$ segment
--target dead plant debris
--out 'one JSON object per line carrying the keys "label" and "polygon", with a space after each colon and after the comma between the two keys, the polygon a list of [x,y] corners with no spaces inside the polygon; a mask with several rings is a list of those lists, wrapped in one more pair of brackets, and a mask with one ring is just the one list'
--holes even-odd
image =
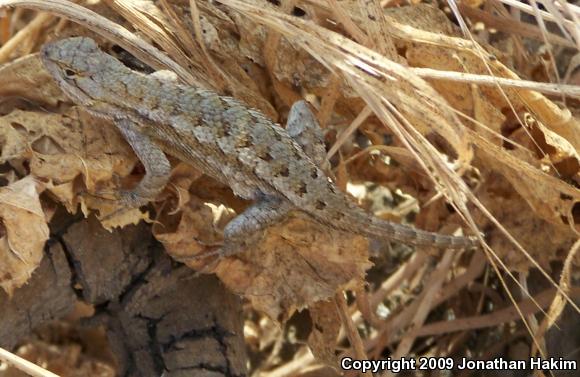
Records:
{"label": "dead plant debris", "polygon": [[[524,354],[552,355],[544,340],[566,303],[578,302],[578,236],[580,229],[580,142],[579,93],[572,67],[580,42],[576,39],[578,10],[545,0],[546,10],[534,12],[530,6],[509,1],[472,1],[459,4],[345,0],[308,1],[224,0],[102,0],[0,0],[1,21],[0,74],[0,143],[4,183],[0,190],[0,287],[10,294],[24,284],[41,261],[54,202],[71,212],[97,213],[106,227],[120,227],[143,220],[153,222],[153,233],[173,258],[205,272],[214,272],[230,289],[248,300],[246,330],[253,376],[338,376],[338,360],[346,355],[368,358],[462,355],[482,359],[507,356],[517,347]],[[382,244],[325,229],[299,213],[247,242],[242,253],[215,262],[195,259],[221,243],[223,226],[248,205],[194,168],[174,160],[171,183],[148,210],[123,211],[106,195],[135,184],[144,173],[136,156],[111,124],[70,103],[42,68],[36,52],[44,43],[74,35],[88,35],[133,68],[173,71],[183,83],[205,87],[236,97],[282,123],[293,102],[305,97],[317,111],[329,150],[329,173],[375,214],[393,221],[412,221],[418,227],[434,231],[483,234],[484,251],[438,252]],[[36,342],[19,353],[67,369],[99,368],[107,376],[108,366],[54,361],[54,350]],[[15,376],[14,371],[0,371],[0,376]],[[304,335],[297,330],[310,326]]]}

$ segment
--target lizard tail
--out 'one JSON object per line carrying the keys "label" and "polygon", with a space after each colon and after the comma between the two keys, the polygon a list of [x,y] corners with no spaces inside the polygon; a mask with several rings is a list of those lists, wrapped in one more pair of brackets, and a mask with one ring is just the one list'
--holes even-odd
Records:
{"label": "lizard tail", "polygon": [[398,241],[402,243],[418,246],[427,246],[445,249],[472,249],[479,248],[480,244],[478,238],[473,236],[456,236],[440,234],[423,230],[400,224],[392,223],[372,217],[368,229],[368,235],[371,237],[376,237],[390,239]]}
{"label": "lizard tail", "polygon": [[[383,239],[418,246],[427,246],[439,248],[460,249],[471,249],[480,248],[480,243],[478,238],[474,236],[454,236],[440,234],[417,229],[407,225],[394,223],[374,217],[355,204],[349,201],[342,201],[342,206],[347,206],[348,210],[342,211],[333,211],[329,218],[334,219],[330,225],[344,231],[357,233],[372,238]],[[345,208],[340,206],[333,206],[333,208]]]}

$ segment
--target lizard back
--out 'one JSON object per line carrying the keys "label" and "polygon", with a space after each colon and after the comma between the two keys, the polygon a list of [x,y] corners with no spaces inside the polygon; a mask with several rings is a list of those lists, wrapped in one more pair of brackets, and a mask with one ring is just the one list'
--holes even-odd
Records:
{"label": "lizard back", "polygon": [[[263,196],[284,197],[296,207],[328,226],[373,237],[393,240],[409,244],[460,248],[476,246],[476,240],[472,238],[448,236],[418,230],[411,227],[380,220],[361,209],[341,191],[336,186],[289,135],[284,128],[268,119],[259,111],[249,108],[235,98],[220,96],[214,92],[168,82],[163,84],[156,81],[155,77],[143,76],[143,80],[156,87],[157,98],[166,98],[166,103],[173,103],[172,97],[187,99],[172,114],[161,110],[157,113],[141,112],[142,116],[162,126],[150,129],[163,134],[155,138],[162,143],[168,139],[173,141],[170,148],[165,147],[168,153],[178,153],[179,158],[197,165],[205,165],[205,172],[231,187],[237,195],[255,200]],[[167,109],[164,103],[159,103],[157,108]]]}

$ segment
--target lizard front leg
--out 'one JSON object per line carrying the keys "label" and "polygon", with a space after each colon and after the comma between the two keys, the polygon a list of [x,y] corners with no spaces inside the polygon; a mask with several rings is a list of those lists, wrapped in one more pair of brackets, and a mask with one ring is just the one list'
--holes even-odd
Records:
{"label": "lizard front leg", "polygon": [[169,179],[171,167],[169,162],[163,151],[155,144],[147,134],[140,132],[138,124],[132,120],[127,118],[115,119],[115,124],[130,145],[137,156],[144,166],[146,174],[136,187],[131,190],[123,190],[120,194],[120,200],[125,205],[132,208],[142,206],[152,200],[163,190]]}

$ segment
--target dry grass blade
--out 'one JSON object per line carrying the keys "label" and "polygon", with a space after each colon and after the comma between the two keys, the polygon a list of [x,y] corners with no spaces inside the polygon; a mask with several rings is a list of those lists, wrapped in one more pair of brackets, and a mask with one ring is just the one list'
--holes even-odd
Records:
{"label": "dry grass blade", "polygon": [[421,77],[435,79],[477,84],[477,85],[494,86],[499,85],[506,88],[526,89],[548,94],[557,95],[564,95],[575,98],[580,98],[580,87],[576,85],[554,84],[537,82],[525,80],[496,77],[485,75],[480,75],[461,72],[440,71],[428,68],[410,68],[414,73]]}
{"label": "dry grass blade", "polygon": [[[459,3],[459,10],[467,17],[484,22],[491,27],[511,33],[520,36],[543,41],[541,32],[534,26],[506,17],[494,15],[485,11],[465,5],[464,3]],[[550,43],[567,47],[575,48],[577,46],[567,39],[552,33],[546,33],[545,36]]]}
{"label": "dry grass blade", "polygon": [[355,352],[354,353],[356,358],[362,360],[368,359],[361,339],[357,329],[355,326],[349,313],[345,298],[343,292],[338,292],[335,297],[335,303],[336,303],[341,320],[347,334],[347,336]]}
{"label": "dry grass blade", "polygon": [[371,109],[367,105],[357,116],[345,130],[339,134],[336,141],[327,153],[326,158],[328,160],[333,157],[343,144],[372,113]]}
{"label": "dry grass blade", "polygon": [[[548,310],[548,314],[544,319],[536,332],[535,336],[538,338],[542,338],[547,330],[555,324],[555,320],[559,317],[564,309],[566,301],[562,294],[558,293],[553,299]],[[568,294],[572,288],[571,283],[571,273],[573,265],[573,261],[580,248],[580,239],[572,247],[565,260],[561,275],[559,286]],[[541,351],[543,355],[546,351],[533,348],[531,354],[535,355],[537,351]]]}
{"label": "dry grass blade", "polygon": [[[212,77],[214,82],[216,82],[221,92],[226,88],[226,84],[224,80],[228,80],[229,78],[227,74],[219,69],[219,66],[215,63],[208,50],[202,38],[203,33],[200,18],[201,16],[195,0],[190,0],[190,8],[192,21],[195,31],[197,45],[195,47],[199,46],[201,49],[203,57]],[[170,5],[164,0],[165,8],[169,10]],[[184,34],[188,34],[184,29]],[[179,18],[173,17],[177,20]]]}
{"label": "dry grass blade", "polygon": [[[579,20],[574,8],[579,9],[575,5],[564,2],[561,5],[559,2],[552,0],[543,0],[539,2],[548,10],[548,12],[554,16],[555,21],[563,35],[567,38],[571,40],[574,38],[578,43],[578,28],[572,28],[569,33],[564,23],[566,19],[560,10],[564,10],[564,13],[566,13],[571,17],[574,24],[578,25]],[[536,19],[541,28],[543,33],[547,33],[544,21],[540,14],[538,5],[534,2],[532,2]]]}
{"label": "dry grass blade", "polygon": [[359,7],[364,13],[363,17],[376,21],[368,24],[367,34],[372,45],[367,45],[383,55],[395,61],[401,62],[404,60],[398,55],[394,41],[389,31],[393,27],[390,24],[390,19],[386,17],[383,9],[378,0],[373,0],[369,1],[365,0],[359,0]]}
{"label": "dry grass blade", "polygon": [[[508,308],[500,309],[488,314],[477,316],[458,319],[448,321],[434,322],[417,329],[413,331],[413,336],[418,337],[429,336],[452,332],[478,329],[496,326],[500,324],[520,319],[520,314],[513,306]],[[555,296],[556,290],[552,288],[535,295],[534,300],[536,303],[529,299],[524,300],[518,303],[524,315],[530,315],[538,312],[537,302],[541,308],[547,308]]]}
{"label": "dry grass blade", "polygon": [[191,84],[195,83],[194,77],[186,70],[159,50],[128,30],[121,26],[86,8],[65,0],[0,0],[0,8],[7,7],[20,7],[49,12],[56,15],[63,17],[80,24],[114,42],[118,44],[150,66],[157,69],[168,69],[173,71],[183,80]]}
{"label": "dry grass blade", "polygon": [[8,59],[15,48],[16,48],[25,40],[30,37],[30,35],[38,32],[42,28],[45,23],[53,18],[52,14],[44,13],[36,15],[34,19],[25,27],[20,30],[11,38],[4,44],[0,48],[0,63],[5,63]]}
{"label": "dry grass blade", "polygon": [[191,71],[196,75],[194,82],[188,82],[192,84],[208,86],[208,82],[199,74],[204,72],[201,65],[196,66],[179,45],[176,41],[175,34],[178,32],[173,28],[166,15],[152,3],[146,2],[139,2],[124,0],[110,0],[106,2],[112,8],[129,21],[134,27],[160,46],[166,54],[177,62],[182,67],[192,67]]}
{"label": "dry grass blade", "polygon": [[[539,12],[539,6],[535,0],[531,0],[530,2],[533,6],[534,12],[535,17],[540,29],[542,37],[544,42],[547,47],[547,51],[550,57],[550,63],[552,67],[552,72],[555,76],[556,82],[560,83],[561,81],[560,76],[554,55],[553,49],[548,37],[548,33],[547,28],[542,17]],[[556,16],[556,20],[561,19],[561,17]],[[553,12],[550,13],[554,14]]]}
{"label": "dry grass blade", "polygon": [[427,259],[427,254],[422,252],[413,254],[410,260],[403,264],[386,280],[383,283],[372,295],[370,304],[372,308],[376,309],[381,302],[395,289],[401,286],[404,280],[410,279],[415,274],[416,270],[423,266]]}
{"label": "dry grass blade", "polygon": [[59,376],[32,363],[14,354],[7,351],[0,347],[0,359],[11,365],[33,377],[59,377]]}
{"label": "dry grass blade", "polygon": [[[418,328],[422,326],[433,306],[434,301],[440,290],[452,264],[453,260],[457,255],[452,251],[447,250],[435,268],[434,272],[427,281],[426,288],[418,301],[418,306],[411,323],[411,329]],[[409,354],[415,337],[412,330],[410,334],[404,336],[401,340],[396,350],[393,355],[394,360]],[[393,375],[389,372],[381,375],[385,377]]]}
{"label": "dry grass blade", "polygon": [[327,0],[328,4],[332,10],[332,12],[336,18],[345,28],[348,33],[353,36],[353,39],[362,45],[368,46],[371,43],[368,37],[351,18],[346,11],[337,0]]}
{"label": "dry grass blade", "polygon": [[[542,10],[536,10],[530,5],[517,0],[499,0],[504,4],[532,15],[538,16],[547,21],[557,22],[562,29],[572,31],[578,49],[580,49],[580,40],[577,29],[578,21],[574,12],[569,12],[575,20],[564,19],[558,15],[554,15],[553,13]],[[577,9],[579,8],[570,4],[564,3],[568,9]],[[561,7],[560,4],[555,4],[555,8]],[[564,34],[569,35],[566,31]]]}

